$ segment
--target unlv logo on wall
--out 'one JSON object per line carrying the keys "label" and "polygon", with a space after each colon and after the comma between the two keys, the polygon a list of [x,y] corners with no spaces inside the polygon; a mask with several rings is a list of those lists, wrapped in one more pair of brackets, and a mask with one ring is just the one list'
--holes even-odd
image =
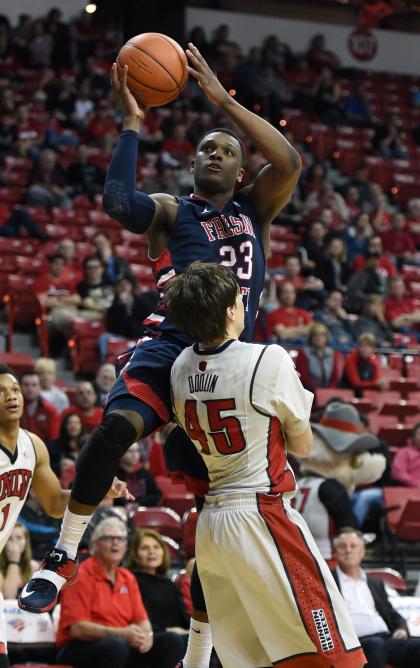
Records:
{"label": "unlv logo on wall", "polygon": [[353,31],[348,38],[348,48],[355,59],[362,61],[368,61],[374,58],[376,54],[378,46],[378,42],[375,33],[367,29],[361,28]]}

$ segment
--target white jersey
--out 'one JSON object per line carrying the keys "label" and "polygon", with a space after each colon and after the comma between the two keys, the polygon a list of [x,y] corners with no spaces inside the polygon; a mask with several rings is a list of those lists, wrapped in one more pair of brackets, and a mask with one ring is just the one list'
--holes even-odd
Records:
{"label": "white jersey", "polygon": [[16,450],[13,456],[0,444],[0,552],[2,551],[18,518],[27,496],[31,483],[36,464],[36,456],[33,442],[26,431],[19,428]]}
{"label": "white jersey", "polygon": [[176,419],[188,434],[203,457],[208,469],[210,481],[210,494],[251,491],[270,493],[293,492],[296,488],[295,478],[287,461],[283,431],[290,435],[298,435],[304,432],[309,423],[313,394],[303,388],[289,354],[278,345],[261,345],[229,340],[217,348],[205,349],[196,344],[184,350],[175,361],[171,373],[171,388]]}

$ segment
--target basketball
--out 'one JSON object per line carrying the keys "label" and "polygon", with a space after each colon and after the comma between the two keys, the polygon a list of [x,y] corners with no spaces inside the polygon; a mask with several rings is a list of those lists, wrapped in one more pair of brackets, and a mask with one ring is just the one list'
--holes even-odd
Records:
{"label": "basketball", "polygon": [[127,83],[130,90],[139,102],[144,106],[155,107],[166,104],[178,97],[188,78],[187,58],[183,50],[177,42],[164,34],[156,33],[144,33],[131,38],[120,50],[116,60],[119,76],[124,65],[128,65]]}

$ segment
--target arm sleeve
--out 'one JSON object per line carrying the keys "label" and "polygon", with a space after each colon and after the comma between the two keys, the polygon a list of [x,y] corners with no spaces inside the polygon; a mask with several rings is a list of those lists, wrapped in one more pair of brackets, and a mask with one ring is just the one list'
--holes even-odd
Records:
{"label": "arm sleeve", "polygon": [[359,528],[358,522],[354,514],[349,496],[344,486],[337,480],[330,478],[321,484],[319,488],[319,499],[327,509],[330,516],[334,519],[336,531],[343,527],[347,526],[355,528]]}
{"label": "arm sleeve", "polygon": [[156,205],[153,199],[144,193],[135,190],[138,146],[138,134],[130,129],[122,133],[113,154],[108,170],[104,189],[103,206],[106,213],[119,222],[127,229],[133,233],[142,234],[148,229],[155,215]]}
{"label": "arm sleeve", "polygon": [[313,399],[313,394],[304,388],[300,380],[291,357],[281,346],[271,345],[265,348],[256,369],[253,383],[251,389],[251,402],[256,409],[268,414],[278,417],[281,422],[286,435],[297,436],[305,431],[309,423],[310,416]]}

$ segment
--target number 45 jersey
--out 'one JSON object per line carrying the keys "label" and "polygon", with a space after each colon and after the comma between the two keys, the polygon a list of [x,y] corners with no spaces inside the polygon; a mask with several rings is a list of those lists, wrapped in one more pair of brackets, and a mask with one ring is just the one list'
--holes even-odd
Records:
{"label": "number 45 jersey", "polygon": [[171,386],[175,416],[178,422],[186,431],[206,463],[210,481],[210,494],[237,492],[262,492],[267,493],[294,492],[296,488],[295,478],[287,460],[284,434],[296,436],[305,431],[309,423],[313,394],[303,388],[290,356],[284,349],[276,345],[249,344],[234,340],[228,340],[216,348],[205,348],[199,344],[186,348],[174,362],[171,373]]}
{"label": "number 45 jersey", "polygon": [[[234,198],[227,201],[222,210],[216,209],[212,203],[200,196],[194,195],[179,198],[179,206],[173,231],[171,231],[167,248],[160,257],[152,261],[158,289],[163,289],[167,282],[176,275],[182,273],[194,261],[198,260],[222,264],[231,268],[237,275],[243,297],[245,312],[245,328],[241,340],[251,341],[260,298],[264,286],[265,266],[265,257],[262,238],[263,231],[246,194],[239,192]],[[171,324],[161,307],[143,323],[158,333],[180,338],[184,343],[192,343],[184,336],[179,334]]]}
{"label": "number 45 jersey", "polygon": [[25,430],[19,428],[16,449],[13,455],[5,448],[0,445],[0,553],[1,553],[17,520],[26,499],[31,483],[36,463],[36,457],[33,443]]}

